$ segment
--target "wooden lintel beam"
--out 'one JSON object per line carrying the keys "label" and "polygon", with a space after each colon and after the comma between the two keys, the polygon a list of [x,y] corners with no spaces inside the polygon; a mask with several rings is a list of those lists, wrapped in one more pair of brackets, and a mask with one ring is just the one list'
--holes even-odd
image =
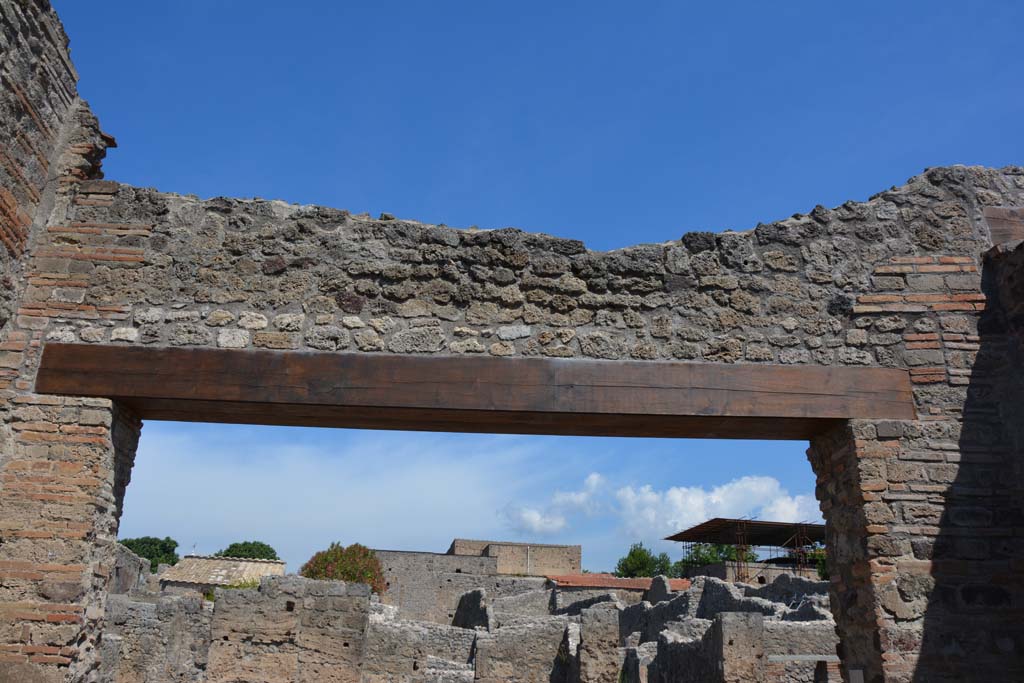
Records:
{"label": "wooden lintel beam", "polygon": [[915,419],[911,387],[906,371],[882,368],[472,357],[141,347],[52,343],[45,346],[35,388],[38,393],[112,398],[126,403],[147,419],[413,430],[669,437],[806,439],[846,419]]}
{"label": "wooden lintel beam", "polygon": [[983,212],[984,217],[990,229],[993,245],[1006,243],[1024,239],[1024,207],[984,207]]}

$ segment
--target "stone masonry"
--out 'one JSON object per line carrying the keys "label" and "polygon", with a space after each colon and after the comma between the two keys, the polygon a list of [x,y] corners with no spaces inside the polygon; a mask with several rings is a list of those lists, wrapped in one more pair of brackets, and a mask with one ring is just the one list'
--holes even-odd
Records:
{"label": "stone masonry", "polygon": [[1019,241],[994,244],[986,209],[1024,206],[1024,168],[937,167],[864,201],[814,210],[744,232],[686,233],[682,238],[598,254],[581,243],[512,229],[469,231],[283,202],[182,196],[102,180],[99,163],[111,141],[79,97],[62,27],[46,0],[0,0],[0,513],[0,681],[96,681],[118,519],[142,424],[130,411],[107,400],[43,396],[32,392],[41,351],[48,342],[365,353],[516,356],[621,360],[880,366],[907,369],[915,387],[916,421],[851,421],[814,440],[809,452],[828,532],[831,590],[843,668],[868,681],[1024,680],[1024,421],[1021,414],[1023,262]]}
{"label": "stone masonry", "polygon": [[454,539],[448,550],[448,555],[483,556],[497,558],[497,573],[502,574],[532,576],[544,576],[579,573],[582,568],[582,550],[580,545],[562,545],[504,542],[481,540]]}
{"label": "stone masonry", "polygon": [[550,586],[533,590],[541,599],[509,601],[480,587],[464,595],[486,614],[474,624],[425,622],[372,596],[366,586],[277,576],[266,576],[256,590],[216,589],[214,602],[204,601],[200,594],[163,594],[134,589],[127,594],[112,593],[108,597],[108,622],[100,647],[99,679],[113,683],[286,683],[297,681],[372,683],[507,683],[607,683],[651,681],[682,683],[698,673],[701,681],[787,683],[838,680],[834,625],[827,607],[826,584],[784,576],[763,587],[728,583],[712,578],[700,578],[686,592],[671,592],[662,576],[646,595],[658,601],[624,605],[613,592],[554,610],[573,598]]}

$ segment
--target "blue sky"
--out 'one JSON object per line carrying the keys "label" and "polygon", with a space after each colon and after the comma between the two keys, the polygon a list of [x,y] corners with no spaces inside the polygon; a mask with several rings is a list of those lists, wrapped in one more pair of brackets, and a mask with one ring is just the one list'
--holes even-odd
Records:
{"label": "blue sky", "polygon": [[[206,0],[86,3],[61,0],[54,3],[63,17],[82,79],[79,88],[120,145],[104,162],[108,178],[203,196],[261,196],[479,228],[513,226],[584,240],[594,250],[677,238],[686,230],[744,229],[822,204],[864,199],[933,165],[964,163],[999,166],[1024,161],[1021,27],[1024,5],[1015,2],[709,3],[655,2],[293,2]],[[187,551],[210,552],[237,538],[262,537],[280,548],[293,569],[312,551],[332,540],[402,548],[443,549],[454,535],[581,542],[589,568],[608,568],[633,539],[649,542],[702,514],[814,515],[812,475],[801,444],[429,435],[164,424],[148,423],[127,497],[122,534],[172,534]]]}

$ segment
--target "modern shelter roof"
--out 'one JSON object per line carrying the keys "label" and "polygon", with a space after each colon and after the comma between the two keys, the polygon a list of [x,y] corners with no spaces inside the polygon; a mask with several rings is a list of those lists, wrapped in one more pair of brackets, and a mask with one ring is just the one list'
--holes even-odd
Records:
{"label": "modern shelter roof", "polygon": [[825,543],[825,525],[810,523],[795,523],[768,521],[721,518],[713,518],[693,527],[679,532],[664,539],[673,541],[709,543],[733,545],[739,544],[745,535],[744,545],[763,546],[792,547],[803,544],[797,540],[801,536],[803,542]]}

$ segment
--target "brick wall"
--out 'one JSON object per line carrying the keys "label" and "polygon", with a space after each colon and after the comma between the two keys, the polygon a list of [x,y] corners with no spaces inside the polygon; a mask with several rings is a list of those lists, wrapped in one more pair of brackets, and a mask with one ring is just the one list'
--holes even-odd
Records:
{"label": "brick wall", "polygon": [[[112,411],[108,401],[37,396],[30,393],[32,368],[38,360],[46,320],[30,314],[24,304],[32,300],[32,280],[36,276],[28,262],[35,242],[51,211],[67,201],[67,192],[81,179],[97,176],[99,159],[113,141],[103,136],[85,104],[77,97],[75,72],[68,57],[66,35],[47,1],[0,1],[0,299],[0,631],[0,680],[61,681],[68,672],[91,668],[104,591],[114,565],[112,540],[116,531],[114,471],[117,452],[126,453],[139,426],[128,414]],[[121,468],[125,484],[131,461]]]}

